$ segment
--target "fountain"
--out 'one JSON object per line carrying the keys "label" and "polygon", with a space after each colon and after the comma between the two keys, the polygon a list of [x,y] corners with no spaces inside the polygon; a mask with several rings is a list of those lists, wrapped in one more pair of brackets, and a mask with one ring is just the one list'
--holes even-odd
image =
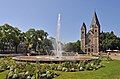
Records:
{"label": "fountain", "polygon": [[58,15],[58,19],[57,32],[56,42],[57,48],[56,53],[56,57],[61,58],[62,54],[61,46],[60,37],[60,25],[61,27],[60,22],[60,14]]}
{"label": "fountain", "polygon": [[[84,60],[88,60],[97,59],[95,57],[83,56],[78,56],[72,55],[72,56],[68,54],[70,53],[62,51],[60,37],[60,26],[61,28],[60,21],[60,14],[58,14],[58,18],[57,29],[57,33],[55,41],[54,40],[55,46],[53,46],[55,50],[51,51],[54,53],[54,56],[49,56],[51,55],[45,56],[17,56],[12,58],[15,60],[21,61],[25,61],[36,62],[36,61],[43,62],[57,62],[72,61],[77,61]],[[67,54],[63,56],[62,54],[65,53]]]}
{"label": "fountain", "polygon": [[[57,35],[56,35],[56,39],[51,40],[52,42],[54,50],[52,50],[52,55],[54,54],[56,58],[59,58],[59,59],[65,56],[75,56],[75,53],[74,54],[72,52],[65,52],[62,50],[61,41],[60,41],[60,29],[61,29],[61,23],[60,20],[62,19],[60,18],[60,14],[58,14],[58,22],[57,22],[57,33],[56,33]],[[71,53],[72,53],[72,54]],[[64,54],[64,55],[63,54]],[[70,55],[71,54],[71,55]]]}

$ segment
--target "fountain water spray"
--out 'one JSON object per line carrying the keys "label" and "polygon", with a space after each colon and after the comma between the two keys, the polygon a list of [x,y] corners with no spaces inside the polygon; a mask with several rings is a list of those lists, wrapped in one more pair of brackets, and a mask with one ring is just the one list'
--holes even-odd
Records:
{"label": "fountain water spray", "polygon": [[57,27],[57,31],[56,35],[57,33],[56,38],[51,38],[52,43],[54,50],[53,49],[51,55],[53,55],[54,54],[56,58],[62,58],[66,56],[75,56],[75,53],[73,52],[66,52],[62,50],[62,45],[60,39],[60,34],[61,24],[60,20],[61,22],[60,14],[58,14],[58,18]]}
{"label": "fountain water spray", "polygon": [[62,51],[60,39],[60,29],[61,25],[60,20],[60,14],[58,14],[58,21],[57,26],[57,30],[56,43],[57,48],[56,49],[56,57],[57,57],[61,58],[62,54]]}

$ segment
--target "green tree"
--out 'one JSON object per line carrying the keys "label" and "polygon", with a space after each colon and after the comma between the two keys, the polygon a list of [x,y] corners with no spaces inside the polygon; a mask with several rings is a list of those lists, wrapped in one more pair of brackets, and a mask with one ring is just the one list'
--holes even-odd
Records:
{"label": "green tree", "polygon": [[114,50],[119,48],[120,47],[119,43],[120,45],[120,39],[115,35],[113,31],[111,32],[102,32],[100,36],[100,43],[101,51],[105,51],[109,49]]}
{"label": "green tree", "polygon": [[70,52],[76,52],[81,53],[80,45],[80,41],[79,40],[75,42],[70,42],[66,44],[65,44],[63,49],[65,50],[63,51]]}
{"label": "green tree", "polygon": [[47,38],[48,34],[48,33],[43,30],[41,30],[29,29],[25,34],[25,39],[26,37],[25,43],[28,49],[28,50],[32,50],[40,52],[45,52],[46,50],[47,43],[46,45],[45,43],[47,42],[45,42]]}
{"label": "green tree", "polygon": [[0,28],[1,32],[1,36],[0,41],[2,45],[1,46],[4,53],[4,50],[12,50],[14,46],[16,50],[15,52],[17,52],[17,47],[19,44],[19,35],[21,31],[17,28],[11,26],[7,24],[3,24],[5,25],[0,26],[1,30]]}

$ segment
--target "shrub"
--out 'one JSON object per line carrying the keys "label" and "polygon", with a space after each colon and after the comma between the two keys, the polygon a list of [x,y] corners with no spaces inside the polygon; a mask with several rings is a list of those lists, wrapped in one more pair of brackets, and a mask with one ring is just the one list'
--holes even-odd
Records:
{"label": "shrub", "polygon": [[111,61],[112,61],[112,58],[109,56],[99,56],[99,60]]}

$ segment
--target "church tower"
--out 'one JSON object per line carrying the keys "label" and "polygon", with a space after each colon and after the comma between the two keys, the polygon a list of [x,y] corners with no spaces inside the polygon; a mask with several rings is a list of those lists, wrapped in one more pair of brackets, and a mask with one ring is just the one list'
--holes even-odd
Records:
{"label": "church tower", "polygon": [[83,23],[81,29],[81,48],[83,51],[84,52],[85,52],[85,48],[86,38],[86,26],[84,22]]}
{"label": "church tower", "polygon": [[90,27],[90,28],[94,30],[92,30],[93,32],[93,37],[92,41],[94,42],[90,43],[94,45],[92,45],[93,49],[93,52],[99,52],[100,48],[99,40],[100,38],[100,26],[96,12],[94,12],[92,20]]}
{"label": "church tower", "polygon": [[92,21],[90,25],[90,30],[89,30],[87,34],[86,32],[86,26],[84,22],[81,29],[81,50],[86,53],[95,53],[99,52],[100,48],[99,40],[100,38],[100,26],[96,12],[94,12],[92,19]]}

